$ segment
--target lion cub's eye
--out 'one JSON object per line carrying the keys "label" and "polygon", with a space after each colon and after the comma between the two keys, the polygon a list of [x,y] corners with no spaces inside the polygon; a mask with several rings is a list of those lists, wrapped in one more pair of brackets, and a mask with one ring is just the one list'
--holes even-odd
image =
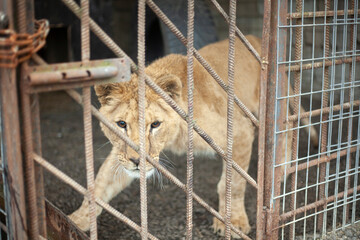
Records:
{"label": "lion cub's eye", "polygon": [[156,121],[151,124],[151,128],[156,128],[160,126],[161,124],[161,122],[157,121]]}
{"label": "lion cub's eye", "polygon": [[117,124],[118,126],[125,129],[127,125],[125,121],[118,121]]}

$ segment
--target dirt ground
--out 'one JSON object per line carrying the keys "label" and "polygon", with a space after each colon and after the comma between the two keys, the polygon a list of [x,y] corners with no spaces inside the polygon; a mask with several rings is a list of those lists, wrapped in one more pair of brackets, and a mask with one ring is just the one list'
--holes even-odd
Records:
{"label": "dirt ground", "polygon": [[[56,166],[85,187],[85,163],[83,137],[82,108],[63,92],[53,92],[40,95],[41,110],[41,124],[43,151],[43,156]],[[164,185],[160,187],[158,182],[150,181],[148,185],[148,201],[149,231],[160,239],[184,239],[186,219],[186,200],[184,192],[164,178]],[[212,159],[207,159],[196,157],[194,165],[194,191],[209,203],[213,208],[217,209],[218,203],[216,188],[217,183],[220,177],[222,165],[220,158]],[[78,208],[82,201],[82,196],[52,175],[46,172],[45,176],[46,196],[51,202],[67,214]],[[103,212],[98,220],[99,239],[140,239],[140,235],[110,214]],[[137,223],[140,223],[140,213],[139,209],[140,203],[139,182],[135,180],[133,184],[111,201],[111,205]],[[212,215],[195,202],[194,207],[194,239],[223,239],[213,233],[211,228],[212,222]],[[97,120],[93,118],[94,154],[96,172],[105,159],[111,148],[110,144],[102,134]],[[248,214],[250,223],[253,227],[249,236],[254,239],[256,227],[256,190],[248,184],[246,192],[246,210]],[[167,157],[171,160],[174,166],[170,171],[182,181],[185,182],[186,174],[186,156],[178,157],[166,152]],[[257,142],[255,140],[249,174],[256,180],[257,168]],[[304,179],[308,176],[310,182],[315,184],[316,180],[315,168],[312,173],[304,171],[299,175],[299,186],[305,184]],[[298,194],[298,202],[301,206],[306,201],[311,202],[316,197],[310,190],[306,199],[303,194]],[[296,225],[296,232],[301,234],[304,228],[302,223]],[[300,139],[300,144],[306,144],[307,138],[302,132]],[[314,226],[313,217],[307,221],[307,229]],[[300,156],[308,153],[306,149],[300,152]],[[317,149],[310,149],[310,153],[315,153]],[[356,214],[360,216],[359,209]]]}

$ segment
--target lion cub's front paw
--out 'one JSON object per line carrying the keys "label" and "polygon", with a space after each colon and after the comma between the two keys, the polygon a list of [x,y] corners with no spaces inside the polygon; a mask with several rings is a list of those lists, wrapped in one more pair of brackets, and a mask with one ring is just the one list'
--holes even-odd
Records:
{"label": "lion cub's front paw", "polygon": [[90,228],[90,219],[88,213],[82,213],[78,210],[67,216],[77,225],[78,229],[79,228],[83,231],[88,231]]}
{"label": "lion cub's front paw", "polygon": [[[232,222],[233,226],[241,230],[244,234],[248,234],[250,232],[251,228],[246,218],[246,221],[242,220],[232,220]],[[213,221],[213,225],[214,233],[218,233],[220,236],[224,236],[225,232],[225,225],[220,221],[216,218],[214,216]],[[231,234],[233,238],[237,239],[242,238],[232,231],[231,230]]]}

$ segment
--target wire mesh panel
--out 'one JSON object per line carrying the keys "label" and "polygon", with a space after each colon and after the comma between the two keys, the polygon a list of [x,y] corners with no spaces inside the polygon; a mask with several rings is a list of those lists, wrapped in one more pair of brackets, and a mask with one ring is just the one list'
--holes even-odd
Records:
{"label": "wire mesh panel", "polygon": [[315,238],[327,232],[343,228],[360,220],[359,195],[359,104],[360,90],[358,85],[360,52],[358,43],[359,11],[358,1],[347,0],[343,1],[284,1],[278,0],[276,6],[277,21],[273,29],[277,37],[276,56],[273,63],[276,79],[273,89],[274,98],[273,102],[275,111],[272,117],[275,124],[270,134],[276,144],[271,156],[273,176],[271,182],[270,204],[274,206],[276,214],[271,216],[279,218],[279,223],[274,225],[272,234],[274,238],[290,239],[311,237]]}

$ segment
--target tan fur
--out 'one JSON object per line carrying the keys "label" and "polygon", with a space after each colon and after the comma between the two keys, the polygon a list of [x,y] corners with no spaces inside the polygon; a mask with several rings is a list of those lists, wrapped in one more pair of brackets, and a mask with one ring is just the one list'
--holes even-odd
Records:
{"label": "tan fur", "polygon": [[[147,152],[157,160],[161,150],[169,150],[179,154],[186,153],[187,143],[187,123],[157,95],[148,87],[146,94],[146,130]],[[195,59],[194,64],[194,118],[197,124],[208,133],[221,148],[226,149],[227,105],[227,94],[200,64]],[[127,130],[121,128],[134,142],[139,143],[138,124],[138,111],[137,76],[133,74],[131,82],[96,86],[95,90],[102,105],[100,110],[107,118],[115,123],[121,120],[127,122]],[[133,178],[128,176],[127,172],[137,168],[130,158],[138,158],[138,154],[112,133],[108,128],[101,124],[102,129],[113,145],[113,150],[101,168],[96,178],[96,196],[108,201],[130,184]],[[172,97],[182,109],[187,110],[187,60],[185,56],[172,54],[156,61],[146,68],[146,74],[150,77]],[[235,93],[246,106],[257,115],[259,108],[259,95],[260,65],[240,41],[236,39],[235,72]],[[247,171],[251,155],[255,129],[252,122],[237,108],[234,115],[234,132],[233,159],[241,167]],[[251,229],[245,209],[244,200],[246,181],[234,171],[232,185],[232,215],[231,220],[234,226],[240,228],[244,233],[248,233]],[[215,43],[198,50],[201,54],[224,81],[227,82],[228,46],[228,40]],[[69,216],[81,229],[85,230],[89,229],[88,209],[86,200],[84,200],[82,207]],[[195,154],[215,153],[202,138],[194,134],[194,148]],[[225,203],[225,172],[224,168],[218,185],[219,203],[220,214],[224,215]],[[119,163],[128,171],[122,171],[123,176],[120,181],[115,182],[110,167]],[[260,40],[252,35],[246,37],[259,53],[260,51]],[[224,233],[224,225],[214,218],[213,228],[217,232]],[[150,124],[156,121],[161,121],[160,127],[151,130]],[[147,163],[147,170],[151,170],[152,166]],[[99,207],[98,214],[102,211]]]}

